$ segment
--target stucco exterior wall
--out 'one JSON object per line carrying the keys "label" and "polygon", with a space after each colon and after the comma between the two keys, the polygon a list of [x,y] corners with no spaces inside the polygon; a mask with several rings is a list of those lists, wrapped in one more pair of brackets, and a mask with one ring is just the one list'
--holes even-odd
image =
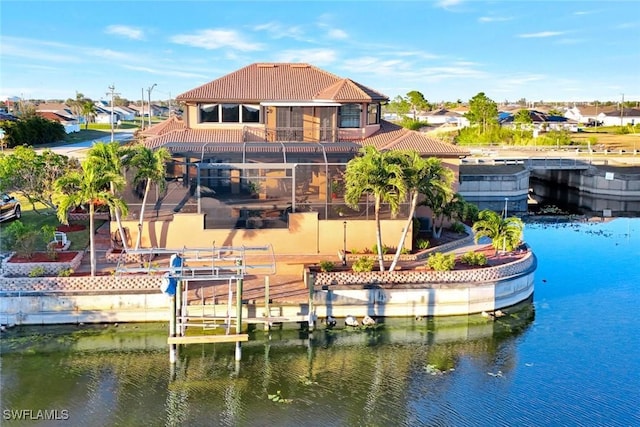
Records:
{"label": "stucco exterior wall", "polygon": [[[263,246],[271,244],[275,254],[297,254],[301,255],[322,254],[334,254],[343,249],[345,233],[344,221],[338,220],[319,221],[317,212],[289,213],[289,225],[287,229],[204,229],[204,214],[188,213],[174,215],[173,221],[144,221],[142,231],[142,248],[156,247],[161,248],[202,248],[214,246]],[[346,230],[347,248],[371,248],[376,242],[374,221],[347,220]],[[385,220],[381,222],[383,244],[395,247],[406,220],[401,218],[396,220]],[[129,228],[133,243],[137,237],[138,223],[133,221],[124,221],[123,226]],[[412,241],[412,233],[409,229],[405,247]],[[116,222],[111,222],[111,230],[117,230]]]}

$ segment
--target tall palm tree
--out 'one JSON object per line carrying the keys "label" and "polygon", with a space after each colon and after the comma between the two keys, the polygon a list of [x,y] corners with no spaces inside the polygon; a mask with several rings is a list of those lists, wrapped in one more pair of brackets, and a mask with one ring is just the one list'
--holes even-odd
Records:
{"label": "tall palm tree", "polygon": [[487,237],[492,240],[492,244],[496,254],[501,248],[504,250],[513,250],[521,241],[524,227],[524,223],[518,217],[511,217],[505,218],[493,211],[489,210],[484,210],[478,213],[478,220],[474,223],[472,228],[474,232],[474,239],[476,244],[481,237]]}
{"label": "tall palm tree", "polygon": [[163,191],[166,184],[166,162],[171,159],[171,154],[166,148],[162,147],[155,151],[140,144],[134,147],[133,154],[130,161],[130,165],[136,169],[134,180],[134,185],[143,182],[145,183],[145,190],[139,217],[138,232],[135,249],[138,250],[141,243],[143,223],[146,203],[151,188],[151,184],[154,183]]}
{"label": "tall palm tree", "polygon": [[414,218],[420,194],[445,194],[452,192],[453,176],[453,172],[441,163],[440,159],[433,157],[424,159],[419,153],[413,151],[399,153],[398,158],[401,162],[404,172],[404,177],[410,200],[410,209],[405,226],[399,241],[393,261],[388,271],[393,271],[396,266],[410,226]]}
{"label": "tall palm tree", "polygon": [[74,170],[69,172],[56,180],[54,184],[58,218],[64,224],[68,224],[68,216],[71,209],[79,205],[85,204],[89,206],[89,221],[91,276],[95,275],[96,268],[95,245],[95,205],[102,202],[111,208],[123,209],[124,202],[120,199],[113,196],[109,190],[109,183],[113,182],[119,185],[125,180],[122,176],[98,169],[93,163],[86,161],[81,164],[81,171]]}
{"label": "tall palm tree", "polygon": [[347,205],[356,210],[360,209],[358,204],[363,194],[370,195],[374,197],[374,207],[376,226],[376,235],[378,258],[380,271],[384,271],[382,239],[380,221],[380,208],[382,203],[389,204],[392,214],[397,213],[401,202],[406,197],[406,185],[404,179],[402,164],[393,157],[398,154],[378,151],[374,146],[365,146],[360,151],[362,155],[354,158],[347,163],[345,174],[345,201]]}
{"label": "tall palm tree", "polygon": [[[87,160],[92,163],[99,170],[110,174],[124,176],[124,169],[127,165],[131,155],[131,150],[121,146],[119,142],[115,142],[105,143],[101,142],[96,144],[88,151]],[[117,208],[112,209],[115,215],[119,233],[122,243],[124,252],[127,252],[127,241],[122,222],[121,216],[129,214],[127,205],[123,202],[123,209]],[[119,184],[114,181],[110,181],[110,191],[115,198],[117,193],[123,189],[125,185],[124,179]]]}
{"label": "tall palm tree", "polygon": [[88,129],[88,125],[91,117],[95,115],[96,111],[96,107],[94,103],[90,101],[86,101],[81,104],[81,110],[82,114],[85,118],[85,130]]}

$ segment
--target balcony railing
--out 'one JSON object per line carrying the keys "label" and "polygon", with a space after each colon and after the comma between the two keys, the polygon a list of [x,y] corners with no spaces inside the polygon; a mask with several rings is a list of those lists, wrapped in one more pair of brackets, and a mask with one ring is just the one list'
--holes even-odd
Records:
{"label": "balcony railing", "polygon": [[339,130],[335,127],[329,127],[311,126],[309,127],[278,127],[274,128],[266,127],[262,128],[254,127],[245,127],[243,130],[243,138],[244,142],[338,142],[339,138]]}

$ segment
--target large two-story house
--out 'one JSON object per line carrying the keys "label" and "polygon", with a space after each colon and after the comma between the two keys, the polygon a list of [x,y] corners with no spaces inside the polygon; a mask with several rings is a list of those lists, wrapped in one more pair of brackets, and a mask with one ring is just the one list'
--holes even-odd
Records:
{"label": "large two-story house", "polygon": [[[387,96],[347,78],[342,78],[308,64],[298,63],[255,63],[181,94],[175,99],[183,105],[183,119],[173,117],[143,132],[146,146],[153,148],[165,147],[172,153],[173,161],[168,167],[168,178],[181,183],[194,195],[193,213],[201,216],[206,231],[249,230],[253,241],[264,231],[286,231],[299,226],[299,216],[292,225],[292,215],[305,214],[316,221],[339,224],[339,232],[323,233],[316,224],[311,249],[319,253],[334,245],[323,240],[335,237],[342,243],[344,221],[359,222],[362,230],[368,227],[363,219],[373,219],[373,205],[363,198],[359,211],[348,208],[343,199],[343,173],[347,162],[355,156],[363,146],[372,145],[381,150],[415,150],[427,157],[437,156],[457,173],[460,158],[467,154],[466,150],[414,131],[408,130],[381,119],[381,105],[389,100]],[[373,231],[370,235],[359,233],[363,244],[372,244],[375,237]],[[395,222],[387,211],[386,218]],[[403,226],[395,225],[396,232]],[[271,235],[270,242],[278,240]]]}

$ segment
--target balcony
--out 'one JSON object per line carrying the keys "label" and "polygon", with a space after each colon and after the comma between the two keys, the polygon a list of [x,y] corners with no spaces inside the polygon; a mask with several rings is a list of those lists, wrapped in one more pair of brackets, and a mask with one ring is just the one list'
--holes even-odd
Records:
{"label": "balcony", "polygon": [[324,143],[354,141],[362,139],[361,133],[356,134],[353,129],[340,129],[336,127],[304,126],[306,127],[259,127],[245,126],[243,129],[243,142],[280,142],[284,143],[291,142],[322,142]]}

